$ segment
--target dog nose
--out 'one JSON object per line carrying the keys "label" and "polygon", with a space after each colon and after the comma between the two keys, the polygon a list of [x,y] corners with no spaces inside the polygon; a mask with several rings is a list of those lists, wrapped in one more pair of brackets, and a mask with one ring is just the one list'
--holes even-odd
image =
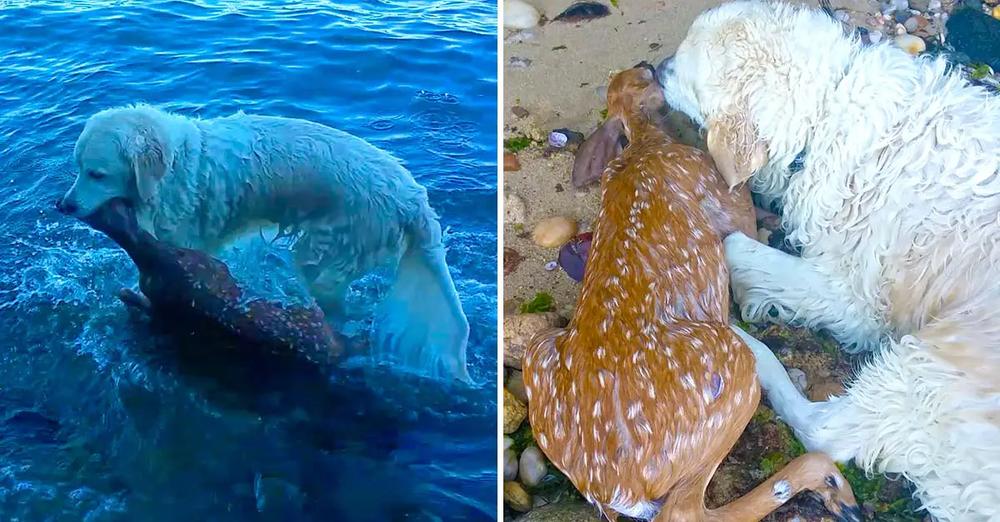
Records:
{"label": "dog nose", "polygon": [[71,215],[75,213],[78,208],[76,204],[71,201],[69,201],[65,198],[61,198],[56,201],[56,209],[60,212],[67,215]]}
{"label": "dog nose", "polygon": [[671,55],[662,60],[655,70],[655,76],[658,82],[662,85],[664,84],[667,77],[668,76],[673,73],[674,65],[674,55]]}

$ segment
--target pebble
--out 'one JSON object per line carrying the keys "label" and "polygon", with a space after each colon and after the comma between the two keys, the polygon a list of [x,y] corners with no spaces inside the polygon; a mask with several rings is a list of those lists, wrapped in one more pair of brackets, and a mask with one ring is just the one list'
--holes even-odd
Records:
{"label": "pebble", "polygon": [[505,0],[503,5],[504,9],[503,23],[505,28],[512,29],[528,29],[536,26],[540,19],[540,14],[533,6],[522,0]]}
{"label": "pebble", "polygon": [[540,313],[518,314],[504,316],[503,327],[504,357],[504,366],[520,370],[522,360],[527,347],[534,335],[544,329],[563,326],[567,325],[567,320],[555,312],[544,312]]}
{"label": "pebble", "polygon": [[869,42],[872,44],[876,44],[882,40],[883,36],[882,31],[870,31],[868,34]]}
{"label": "pebble", "polygon": [[533,231],[532,236],[533,241],[538,245],[545,248],[557,248],[561,246],[571,239],[577,232],[578,226],[576,222],[565,217],[561,216],[555,216],[541,221],[536,225]]}
{"label": "pebble", "polygon": [[519,171],[521,167],[519,160],[516,154],[512,152],[504,152],[504,172],[515,171]]}
{"label": "pebble", "polygon": [[839,9],[833,12],[835,18],[840,21],[844,23],[849,22],[850,16],[847,10]]}
{"label": "pebble", "polygon": [[540,484],[547,472],[547,468],[544,456],[540,450],[534,446],[530,446],[523,451],[520,457],[519,470],[520,481],[525,485],[529,487],[534,487]]}
{"label": "pebble", "polygon": [[581,133],[572,130],[567,128],[561,128],[557,129],[553,129],[555,133],[559,133],[567,137],[567,146],[572,145],[577,145],[581,144],[585,140],[585,136]]}
{"label": "pebble", "polygon": [[991,12],[991,16],[996,19],[1000,21],[1000,5],[997,6],[992,8]]}
{"label": "pebble", "polygon": [[559,266],[558,262],[556,261],[549,261],[544,265],[544,269],[547,271],[552,271],[556,270]]}
{"label": "pebble", "polygon": [[529,512],[533,506],[532,497],[524,488],[521,484],[515,481],[505,481],[503,489],[504,497],[504,502],[508,504],[513,510],[521,512]]}
{"label": "pebble", "polygon": [[939,0],[930,0],[927,4],[927,10],[934,11],[940,11],[942,8],[942,2]]}
{"label": "pebble", "polygon": [[504,444],[503,449],[509,449],[513,446],[514,442],[512,438],[508,436],[504,436],[503,440]]}
{"label": "pebble", "polygon": [[919,23],[916,17],[909,17],[904,23],[905,30],[909,33],[915,32],[919,27]]}
{"label": "pebble", "polygon": [[514,433],[519,428],[521,424],[527,416],[527,408],[525,404],[520,401],[509,391],[505,387],[504,391],[503,408],[504,406],[503,424],[503,430],[504,434]]}
{"label": "pebble", "polygon": [[516,397],[523,402],[527,404],[528,400],[523,379],[523,373],[518,370],[512,370],[507,382],[507,389]]}
{"label": "pebble", "polygon": [[912,35],[904,34],[895,38],[895,44],[902,49],[914,56],[918,55],[926,50],[926,43],[920,38]]}
{"label": "pebble", "polygon": [[578,282],[582,282],[585,272],[586,263],[589,256],[589,252],[592,241],[592,233],[586,232],[575,237],[560,248],[558,259],[558,263],[570,278]]}
{"label": "pebble", "polygon": [[895,26],[894,31],[897,36],[905,35],[907,32],[906,28],[903,24],[897,23]]}
{"label": "pebble", "polygon": [[787,371],[789,377],[799,392],[805,394],[808,385],[806,373],[802,370],[797,368],[789,368]]}
{"label": "pebble", "polygon": [[520,106],[514,106],[510,109],[512,113],[519,118],[524,118],[528,116],[530,112],[524,108]]}
{"label": "pebble", "polygon": [[516,479],[518,474],[519,464],[517,455],[512,449],[504,449],[504,460],[503,475],[505,481],[512,481]]}
{"label": "pebble", "polygon": [[525,200],[516,194],[505,194],[504,213],[505,211],[505,223],[510,224],[524,224],[526,221],[527,210]]}

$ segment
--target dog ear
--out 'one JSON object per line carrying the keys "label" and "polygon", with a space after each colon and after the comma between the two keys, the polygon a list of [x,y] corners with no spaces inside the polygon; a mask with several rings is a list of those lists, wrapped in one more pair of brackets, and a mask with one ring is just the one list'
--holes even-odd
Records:
{"label": "dog ear", "polygon": [[731,189],[748,179],[768,162],[769,156],[767,144],[760,138],[756,127],[743,112],[725,114],[708,120],[707,144],[708,150],[721,174]]}
{"label": "dog ear", "polygon": [[149,130],[136,133],[131,139],[127,148],[127,152],[135,178],[139,196],[143,202],[147,202],[155,195],[160,181],[166,174],[168,167],[172,162],[172,154],[155,130]]}
{"label": "dog ear", "polygon": [[576,153],[571,179],[575,188],[582,188],[600,179],[609,162],[616,158],[623,150],[621,140],[624,135],[624,126],[620,118],[610,117],[584,141]]}

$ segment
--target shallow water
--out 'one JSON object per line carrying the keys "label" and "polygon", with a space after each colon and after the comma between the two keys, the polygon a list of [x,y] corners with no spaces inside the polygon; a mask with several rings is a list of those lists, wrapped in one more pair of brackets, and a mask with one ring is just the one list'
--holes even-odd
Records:
{"label": "shallow water", "polygon": [[[476,1],[418,2],[398,1],[324,4],[233,2],[222,5],[175,1],[64,3],[5,2],[0,14],[0,330],[0,518],[7,520],[385,520],[482,519],[495,517],[496,219],[495,3]],[[192,340],[179,346],[141,319],[133,318],[113,296],[118,287],[133,285],[137,274],[123,253],[102,236],[55,212],[52,205],[73,180],[72,147],[87,117],[102,108],[141,101],[202,118],[246,112],[308,118],[351,132],[398,156],[424,185],[447,228],[448,259],[472,326],[468,361],[476,386],[455,388],[370,367],[362,360],[336,374],[332,383],[295,369],[259,368]],[[237,277],[262,293],[293,294],[297,285],[286,275],[287,252],[257,240],[225,253]],[[381,287],[377,278],[355,286],[348,332],[362,340]]]}

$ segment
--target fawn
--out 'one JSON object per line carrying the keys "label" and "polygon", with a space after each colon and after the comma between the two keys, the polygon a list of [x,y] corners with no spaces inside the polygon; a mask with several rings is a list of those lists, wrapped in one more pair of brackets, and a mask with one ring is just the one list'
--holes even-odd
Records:
{"label": "fawn", "polygon": [[[708,510],[703,502],[709,481],[754,414],[761,396],[752,353],[729,323],[729,286],[721,239],[736,229],[755,236],[753,206],[746,188],[731,193],[707,153],[679,144],[657,127],[651,114],[664,103],[651,66],[642,64],[614,76],[607,93],[608,118],[578,153],[596,156],[577,161],[577,169],[602,166],[617,153],[601,177],[602,205],[594,227],[591,250],[576,311],[568,327],[538,333],[523,362],[530,419],[540,449],[608,519],[614,521],[619,514],[658,521],[710,521],[739,522],[759,520],[803,490],[813,490],[840,520],[860,520],[860,513],[849,485],[828,456],[816,452],[800,456],[745,496],[718,509]],[[575,171],[574,183],[589,175]],[[622,134],[629,142],[623,149],[618,143]]]}

